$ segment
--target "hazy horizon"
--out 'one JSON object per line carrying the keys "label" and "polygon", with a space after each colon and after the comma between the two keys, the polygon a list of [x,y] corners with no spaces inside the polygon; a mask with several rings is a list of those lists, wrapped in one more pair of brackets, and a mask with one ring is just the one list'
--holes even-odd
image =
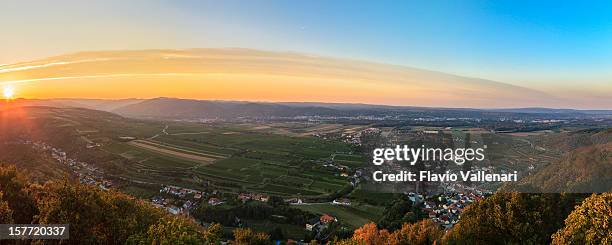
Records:
{"label": "hazy horizon", "polygon": [[544,109],[563,110],[594,111],[612,111],[612,109],[599,109],[581,108],[559,107],[543,107],[539,106],[525,107],[454,107],[419,106],[384,104],[378,104],[351,102],[336,102],[314,101],[264,101],[242,100],[207,99],[171,97],[167,97],[162,96],[158,97],[139,98],[137,97],[115,98],[101,98],[89,97],[47,98],[30,98],[18,97],[10,100],[12,101],[29,100],[90,100],[113,101],[137,100],[141,101],[159,99],[193,100],[200,101],[225,102],[263,103],[262,104],[268,103],[271,104],[329,104],[352,105],[374,106],[403,107],[428,108],[437,109],[464,109],[487,110],[524,109]]}

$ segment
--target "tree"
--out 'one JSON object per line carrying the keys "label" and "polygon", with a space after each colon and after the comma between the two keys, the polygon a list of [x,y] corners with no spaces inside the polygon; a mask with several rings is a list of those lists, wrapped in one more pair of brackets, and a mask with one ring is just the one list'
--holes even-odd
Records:
{"label": "tree", "polygon": [[7,202],[3,200],[3,194],[4,193],[0,192],[0,224],[9,224],[14,223],[13,216],[13,210],[10,209]]}
{"label": "tree", "polygon": [[563,221],[571,211],[578,196],[561,194],[531,194],[509,193],[497,193],[467,207],[462,214],[460,222],[449,232],[443,238],[444,242],[451,244],[486,244],[503,242],[516,244],[550,244],[552,234],[563,226]]}
{"label": "tree", "polygon": [[182,217],[167,217],[159,220],[157,224],[150,226],[146,234],[146,235],[139,234],[130,237],[126,243],[131,244],[147,245],[151,244],[162,245],[173,245],[204,244],[205,242],[204,235],[194,224]]}
{"label": "tree", "polygon": [[369,223],[355,230],[352,240],[370,245],[387,245],[386,241],[388,241],[390,237],[390,233],[385,229],[379,230],[375,223]]}
{"label": "tree", "polygon": [[[202,228],[182,217],[173,217],[143,201],[122,193],[114,191],[103,191],[94,186],[83,185],[65,180],[57,182],[49,182],[42,186],[37,184],[29,183],[26,176],[20,172],[13,166],[1,166],[0,171],[0,223],[70,224],[70,239],[62,242],[68,244],[165,244],[202,244],[206,242]],[[220,240],[223,235],[222,227],[213,225],[206,235],[214,241]],[[261,238],[262,234],[255,234],[254,240]]]}
{"label": "tree", "polygon": [[217,223],[212,223],[208,228],[205,233],[205,238],[209,245],[210,244],[220,244],[221,240],[222,239],[224,234],[223,227],[221,224]]}
{"label": "tree", "polygon": [[0,190],[3,194],[3,199],[11,210],[18,211],[11,214],[15,223],[24,224],[28,224],[32,222],[34,216],[38,214],[37,204],[33,194],[30,190],[26,175],[18,171],[14,165],[8,166],[0,166]]}
{"label": "tree", "polygon": [[344,240],[329,242],[328,245],[366,245],[365,243],[361,241],[357,241],[352,239],[346,239]]}
{"label": "tree", "polygon": [[406,196],[402,196],[393,200],[385,209],[382,217],[379,222],[380,227],[391,230],[391,231],[401,228],[402,224],[407,222],[411,223],[416,221],[418,217],[413,211],[412,203]]}
{"label": "tree", "polygon": [[389,244],[405,245],[421,245],[434,244],[434,242],[440,239],[444,234],[444,232],[439,225],[435,223],[431,220],[423,220],[415,224],[405,223],[401,228],[392,233],[390,239]]}
{"label": "tree", "polygon": [[424,220],[415,224],[407,223],[403,224],[401,229],[399,229],[392,233],[390,233],[385,229],[380,229],[373,223],[366,224],[355,231],[352,238],[339,241],[334,240],[329,244],[350,245],[356,244],[379,245],[420,245],[433,244],[443,236],[444,232],[439,225],[430,220]]}
{"label": "tree", "polygon": [[70,243],[123,243],[133,234],[144,234],[150,226],[157,223],[163,215],[162,211],[134,198],[124,194],[113,191],[103,191],[93,186],[82,185],[77,183],[73,184],[66,181],[55,183],[48,183],[43,188],[43,194],[38,201],[40,213],[36,222],[44,224],[70,224]]}
{"label": "tree", "polygon": [[594,194],[585,200],[569,215],[565,221],[565,226],[552,236],[553,244],[612,244],[612,227],[610,223],[612,215],[612,193],[604,193],[599,195]]}
{"label": "tree", "polygon": [[268,234],[262,233],[257,233],[253,232],[250,228],[238,228],[233,231],[236,244],[241,245],[260,245],[269,244],[270,242],[270,237]]}

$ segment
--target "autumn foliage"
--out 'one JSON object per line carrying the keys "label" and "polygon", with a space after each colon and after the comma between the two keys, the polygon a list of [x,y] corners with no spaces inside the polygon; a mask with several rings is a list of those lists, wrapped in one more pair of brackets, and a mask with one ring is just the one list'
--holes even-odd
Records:
{"label": "autumn foliage", "polygon": [[436,224],[430,220],[424,220],[413,224],[406,223],[399,229],[393,232],[390,232],[385,229],[379,229],[376,224],[372,223],[366,224],[355,231],[353,237],[347,240],[336,242],[336,244],[342,244],[346,245],[353,244],[384,245],[405,245],[412,244],[416,245],[433,244],[444,235],[444,231]]}
{"label": "autumn foliage", "polygon": [[[0,223],[37,224],[70,224],[70,239],[61,241],[60,244],[130,244],[134,245],[171,244],[218,244],[225,239],[223,228],[220,224],[212,224],[206,229],[185,216],[173,216],[160,209],[156,208],[142,200],[113,190],[105,191],[93,186],[70,182],[66,180],[37,184],[29,182],[26,176],[12,166],[0,166]],[[270,244],[270,238],[269,234],[253,232],[250,228],[238,229],[234,232],[236,244]],[[28,244],[27,241],[18,244]]]}
{"label": "autumn foliage", "polygon": [[565,221],[565,227],[553,235],[553,244],[612,244],[612,193],[604,193],[599,195],[594,194],[588,198],[578,207],[571,213]]}

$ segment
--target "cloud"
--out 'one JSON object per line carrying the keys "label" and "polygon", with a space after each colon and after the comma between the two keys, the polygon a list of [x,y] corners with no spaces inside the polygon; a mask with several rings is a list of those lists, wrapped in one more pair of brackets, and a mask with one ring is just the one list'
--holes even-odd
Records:
{"label": "cloud", "polygon": [[116,74],[94,75],[72,76],[56,77],[38,78],[19,80],[4,81],[0,81],[0,84],[4,85],[26,83],[43,81],[66,80],[82,79],[101,78],[112,78],[127,77],[150,76],[193,76],[198,74],[192,74],[186,73],[149,73],[147,74]]}
{"label": "cloud", "polygon": [[[0,84],[35,84],[37,95],[94,98],[102,96],[126,96],[130,97],[165,96],[205,99],[289,101],[350,102],[398,105],[489,108],[496,107],[581,107],[594,108],[602,106],[584,101],[573,105],[574,97],[558,97],[536,90],[484,79],[472,78],[402,66],[316,56],[287,52],[272,52],[247,49],[186,49],[182,50],[146,50],[124,51],[83,52],[39,61],[0,67]],[[62,83],[67,80],[78,80],[78,83]],[[63,82],[54,84],[50,81]]]}

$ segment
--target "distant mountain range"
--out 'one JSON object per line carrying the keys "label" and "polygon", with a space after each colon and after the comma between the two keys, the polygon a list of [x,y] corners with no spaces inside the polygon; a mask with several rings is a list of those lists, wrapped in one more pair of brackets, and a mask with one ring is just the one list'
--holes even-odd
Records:
{"label": "distant mountain range", "polygon": [[587,110],[565,109],[561,109],[543,108],[539,108],[536,107],[532,108],[525,108],[503,109],[488,109],[491,111],[503,112],[524,113],[550,114],[567,114],[571,113],[594,114],[611,114],[612,110]]}
{"label": "distant mountain range", "polygon": [[495,109],[446,108],[415,107],[341,103],[285,102],[281,103],[233,101],[200,100],[169,98],[156,98],[152,99],[129,99],[113,100],[91,99],[60,99],[32,100],[20,99],[10,103],[15,106],[41,106],[64,107],[78,107],[106,111],[129,117],[160,119],[233,119],[246,117],[251,118],[287,117],[310,116],[342,117],[357,116],[395,116],[399,115],[408,116],[451,117],[497,117],[523,115],[529,116],[548,115],[558,117],[604,117],[608,118],[612,116],[612,110],[583,110],[539,108]]}
{"label": "distant mountain range", "polygon": [[327,115],[339,115],[343,112],[331,108],[310,106],[293,106],[281,104],[271,103],[239,102],[231,101],[215,101],[193,100],[162,98],[158,98],[127,105],[111,111],[121,115],[132,117],[149,118],[182,119],[215,118],[233,119],[243,117],[248,117],[252,118],[259,117],[263,118],[270,117],[287,117],[304,116]]}
{"label": "distant mountain range", "polygon": [[68,107],[73,107],[91,109],[111,112],[122,107],[146,101],[142,99],[124,99],[116,100],[94,99],[19,99],[9,103],[21,106],[45,106],[65,108]]}

